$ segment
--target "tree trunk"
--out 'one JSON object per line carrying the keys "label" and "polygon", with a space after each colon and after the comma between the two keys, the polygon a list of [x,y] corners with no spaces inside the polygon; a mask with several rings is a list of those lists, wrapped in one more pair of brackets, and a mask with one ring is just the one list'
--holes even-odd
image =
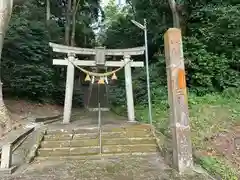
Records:
{"label": "tree trunk", "polygon": [[[4,37],[7,29],[8,24],[10,20],[12,11],[13,4],[13,0],[1,0],[0,5],[0,66],[1,64],[1,58],[3,45],[4,41]],[[7,129],[5,130],[10,130],[12,125],[12,123],[6,107],[4,103],[3,97],[2,86],[2,82],[0,77],[0,137],[2,136],[4,129],[5,125]]]}
{"label": "tree trunk", "polygon": [[179,28],[181,28],[180,21],[180,17],[177,9],[177,5],[175,0],[168,0],[172,13],[173,19],[173,27],[181,29]]}
{"label": "tree trunk", "polygon": [[71,18],[72,4],[72,0],[68,0],[67,9],[66,17],[65,32],[65,44],[68,45],[70,44],[70,33],[71,27],[70,29],[71,25]]}
{"label": "tree trunk", "polygon": [[76,19],[77,7],[78,9],[77,4],[77,0],[73,0],[73,5],[72,10],[73,8],[72,21],[72,27],[71,40],[71,44],[70,42],[71,46],[75,46],[75,39],[76,25]]}
{"label": "tree trunk", "polygon": [[47,25],[49,23],[51,15],[50,2],[50,0],[46,0],[46,17]]}

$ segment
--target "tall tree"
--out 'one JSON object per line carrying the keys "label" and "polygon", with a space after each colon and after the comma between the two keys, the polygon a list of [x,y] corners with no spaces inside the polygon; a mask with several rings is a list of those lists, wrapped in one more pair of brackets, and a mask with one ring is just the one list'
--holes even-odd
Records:
{"label": "tall tree", "polygon": [[46,0],[46,16],[47,24],[49,22],[51,14],[50,5],[50,0]]}
{"label": "tall tree", "polygon": [[70,44],[71,46],[75,46],[75,41],[76,27],[77,21],[76,23],[77,19],[77,13],[81,5],[83,5],[82,3],[80,6],[81,0],[73,0],[73,5],[72,10],[73,8],[72,13],[72,24],[71,39]]}
{"label": "tall tree", "polygon": [[[1,0],[0,3],[0,59],[1,57],[3,47],[4,39],[8,24],[10,20],[11,15],[13,6],[13,0]],[[4,130],[4,126],[7,125],[7,129],[11,129],[11,120],[6,107],[4,103],[3,96],[2,85],[1,76],[0,78],[0,136],[1,136]],[[0,64],[1,66],[1,62]]]}
{"label": "tall tree", "polygon": [[180,21],[180,19],[179,12],[178,12],[176,0],[168,0],[169,4],[169,5],[171,9],[173,20],[173,27],[177,28],[181,28]]}
{"label": "tall tree", "polygon": [[71,46],[75,46],[75,39],[76,25],[76,13],[78,9],[78,6],[80,2],[80,0],[78,0],[78,2],[77,4],[77,0],[73,0],[73,6],[72,10],[73,8],[72,19],[72,26],[71,39],[70,44]]}
{"label": "tall tree", "polygon": [[68,0],[67,5],[66,16],[65,31],[65,43],[66,45],[70,45],[70,36],[71,24],[71,20],[72,4],[72,0]]}

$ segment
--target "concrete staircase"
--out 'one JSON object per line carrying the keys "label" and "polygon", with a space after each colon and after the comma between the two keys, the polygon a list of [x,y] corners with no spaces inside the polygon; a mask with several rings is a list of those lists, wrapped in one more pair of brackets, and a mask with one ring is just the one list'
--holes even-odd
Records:
{"label": "concrete staircase", "polygon": [[100,143],[100,134],[98,128],[87,129],[63,130],[48,130],[44,137],[44,138],[38,151],[38,158],[73,158],[73,159],[86,157],[93,156],[91,157],[97,156],[101,153],[103,155],[128,154],[147,154],[154,153],[158,152],[158,148],[155,139],[152,134],[151,129],[149,125],[127,125],[123,127],[103,127],[101,135],[101,146]]}
{"label": "concrete staircase", "polygon": [[109,85],[102,84],[104,85],[92,84],[89,88],[85,94],[84,100],[85,98],[85,104],[87,108],[98,108],[98,104],[100,101],[101,108],[109,108],[109,104],[107,94],[107,86]]}

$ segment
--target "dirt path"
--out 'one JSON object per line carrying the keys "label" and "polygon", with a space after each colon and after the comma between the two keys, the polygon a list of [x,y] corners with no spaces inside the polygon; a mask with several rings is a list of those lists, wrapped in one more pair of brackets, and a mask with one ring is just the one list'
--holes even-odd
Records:
{"label": "dirt path", "polygon": [[[82,109],[73,109],[72,112],[71,119],[71,123],[69,124],[63,125],[62,122],[62,117],[57,121],[47,126],[51,129],[60,128],[69,128],[88,127],[97,127],[99,122],[98,121],[98,112],[89,112],[88,110]],[[114,113],[110,111],[106,112],[102,112],[101,115],[101,125],[122,125],[125,123],[127,123],[127,118],[125,117],[119,116]]]}
{"label": "dirt path", "polygon": [[240,169],[240,125],[237,125],[233,127],[226,132],[219,133],[217,136],[213,137],[213,141],[212,139],[213,144],[217,151],[219,153],[223,155],[232,163],[239,169]]}
{"label": "dirt path", "polygon": [[[31,102],[23,100],[17,100],[9,99],[5,99],[4,101],[7,107],[10,117],[12,121],[12,127],[11,131],[13,131],[20,128],[26,124],[33,119],[37,117],[40,117],[53,116],[61,114],[62,112],[63,107],[57,105],[49,104],[43,104]],[[10,132],[6,130],[5,130],[3,134],[4,135],[0,137],[0,141],[4,139],[7,135]]]}

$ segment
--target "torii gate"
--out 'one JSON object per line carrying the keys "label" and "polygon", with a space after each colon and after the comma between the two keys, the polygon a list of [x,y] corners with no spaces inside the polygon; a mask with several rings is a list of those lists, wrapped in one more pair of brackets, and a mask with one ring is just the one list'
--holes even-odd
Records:
{"label": "torii gate", "polygon": [[[135,120],[134,104],[133,97],[132,78],[131,71],[131,67],[144,67],[144,63],[139,61],[134,63],[133,61],[129,62],[132,56],[143,55],[146,47],[140,47],[125,49],[106,49],[101,47],[93,49],[87,48],[80,48],[67,46],[53,43],[48,43],[52,48],[54,52],[62,53],[66,53],[68,55],[67,59],[53,59],[53,65],[63,65],[67,66],[67,71],[66,88],[65,95],[64,112],[63,123],[65,124],[70,123],[71,112],[72,106],[72,101],[74,82],[74,70],[75,68],[73,64],[80,66],[94,66],[117,67],[121,67],[125,64],[124,68],[125,72],[125,79],[126,97],[127,101],[128,119],[129,122],[134,122]],[[96,60],[80,60],[74,57],[76,54],[85,55],[94,55]],[[123,56],[125,61],[106,61],[105,57],[106,55],[117,56]]]}
{"label": "torii gate", "polygon": [[[177,168],[180,173],[187,172],[192,169],[193,165],[192,150],[189,121],[187,98],[185,73],[182,46],[182,41],[181,30],[172,28],[168,30],[165,36],[165,50],[168,80],[169,101],[171,112],[171,117],[173,141],[173,163]],[[73,64],[65,60],[54,60],[54,64],[59,65],[68,65],[67,78],[67,84],[71,85],[66,87],[66,94],[71,96],[65,98],[64,119],[67,124],[70,120],[72,100],[74,67]],[[2,52],[3,41],[12,10],[13,0],[0,0],[0,57]],[[128,114],[129,120],[134,121],[134,109],[131,79],[131,67],[143,67],[143,62],[134,62],[125,66],[125,72],[128,106]],[[0,170],[12,171],[11,164],[11,144],[6,144],[2,149],[1,163]],[[123,55],[125,61],[130,59],[131,55],[143,54],[144,48],[140,47],[140,48],[127,49],[123,50],[105,50],[105,55],[109,52],[118,55]],[[86,49],[67,47],[55,44],[52,44],[56,52],[71,53],[87,50],[84,53],[91,54],[97,55],[96,50],[92,49]],[[105,65],[113,67],[118,67],[123,62],[105,62]],[[3,104],[1,81],[0,82],[0,100],[1,108],[4,107],[4,102]],[[88,62],[84,61],[89,65],[97,65],[96,61]],[[73,55],[69,54],[68,56],[69,60],[76,60]],[[76,61],[80,65],[85,63],[82,61]],[[15,2],[22,0],[14,0]],[[66,50],[70,48],[70,52]]]}

